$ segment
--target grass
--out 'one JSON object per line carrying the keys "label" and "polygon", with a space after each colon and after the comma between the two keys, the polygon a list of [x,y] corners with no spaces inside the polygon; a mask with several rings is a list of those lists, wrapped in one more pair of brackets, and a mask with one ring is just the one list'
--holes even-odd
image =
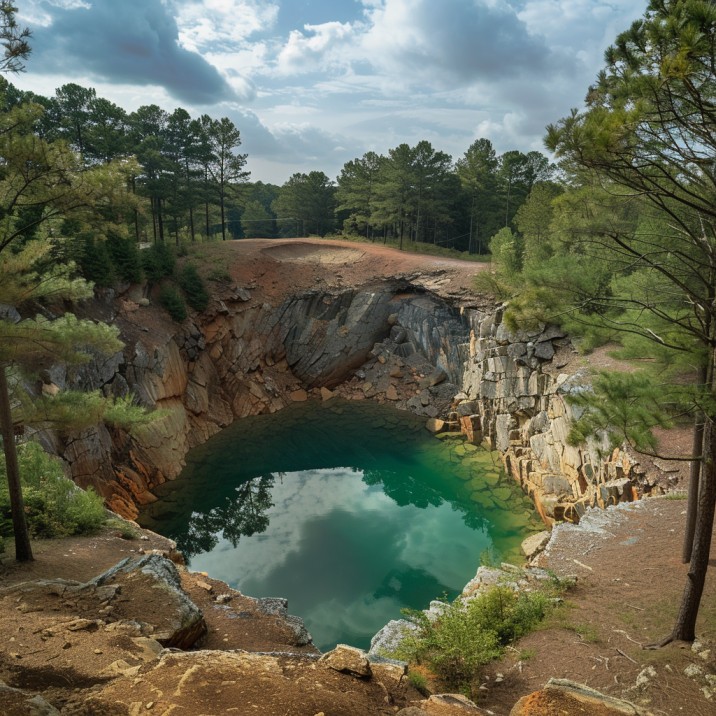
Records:
{"label": "grass", "polygon": [[119,518],[110,518],[105,525],[110,529],[117,530],[122,538],[128,540],[134,540],[139,538],[140,533],[131,523]]}
{"label": "grass", "polygon": [[587,623],[574,621],[572,618],[572,610],[576,608],[575,604],[569,601],[564,601],[557,605],[544,621],[539,626],[540,629],[563,629],[575,633],[586,643],[599,643],[601,639],[598,630],[592,625]]}
{"label": "grass", "polygon": [[681,492],[679,491],[675,491],[665,494],[662,499],[674,501],[684,501],[688,499],[688,493],[685,491]]}
{"label": "grass", "polygon": [[410,685],[423,695],[426,696],[431,692],[428,686],[428,681],[427,677],[418,671],[411,670],[408,675],[408,681]]}

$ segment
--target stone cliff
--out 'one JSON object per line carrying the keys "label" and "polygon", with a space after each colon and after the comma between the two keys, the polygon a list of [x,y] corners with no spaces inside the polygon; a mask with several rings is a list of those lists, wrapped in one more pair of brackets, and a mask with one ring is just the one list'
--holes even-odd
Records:
{"label": "stone cliff", "polygon": [[[633,500],[654,488],[643,469],[626,454],[596,443],[577,449],[566,444],[572,410],[564,396],[584,388],[586,378],[569,367],[574,356],[568,338],[553,326],[527,333],[511,334],[502,323],[502,306],[477,301],[468,290],[469,278],[480,265],[431,261],[425,269],[397,273],[391,260],[382,262],[342,244],[246,241],[220,247],[232,269],[232,283],[215,284],[210,309],[176,325],[157,306],[141,306],[139,288],[107,301],[106,309],[120,328],[126,344],[123,352],[67,375],[57,368],[47,380],[61,388],[69,382],[115,394],[133,393],[142,404],[162,410],[160,419],[133,435],[103,425],[63,440],[55,439],[55,450],[63,456],[80,486],[94,485],[114,511],[134,519],[140,506],[155,499],[152,489],[180,473],[186,453],[238,418],[281,410],[288,402],[342,386],[346,397],[392,400],[397,406],[431,417],[440,411],[448,426],[458,427],[473,441],[485,440],[502,453],[506,468],[532,497],[545,522],[578,519],[586,507]],[[366,370],[382,367],[384,371],[366,381]]]}

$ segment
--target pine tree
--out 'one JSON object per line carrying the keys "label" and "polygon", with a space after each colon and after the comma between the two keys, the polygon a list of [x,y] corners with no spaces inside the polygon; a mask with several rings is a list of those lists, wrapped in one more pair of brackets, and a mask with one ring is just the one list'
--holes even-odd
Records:
{"label": "pine tree", "polygon": [[[564,253],[549,263],[558,274],[550,280],[543,271],[540,297],[549,301],[545,288],[549,283],[569,301],[565,287],[571,287],[573,316],[636,342],[662,360],[682,355],[698,378],[686,389],[675,384],[660,387],[660,404],[680,405],[694,417],[694,433],[692,461],[689,512],[693,517],[694,532],[687,531],[686,555],[691,558],[687,582],[673,631],[662,643],[677,640],[692,641],[707,571],[716,504],[716,164],[716,136],[713,131],[716,114],[716,70],[713,63],[716,32],[716,9],[711,2],[692,0],[652,0],[643,19],[635,22],[606,52],[606,66],[587,95],[587,110],[573,113],[548,129],[547,144],[586,185],[579,198],[587,211],[577,215],[569,236],[571,269],[565,264]],[[625,409],[622,436],[639,445],[638,434],[649,427],[643,416]],[[634,404],[640,392],[636,383],[628,387],[609,383],[600,398]],[[600,202],[616,208],[616,212],[594,210]]]}
{"label": "pine tree", "polygon": [[74,265],[64,260],[66,239],[60,238],[62,224],[78,226],[80,232],[98,239],[119,228],[111,219],[118,213],[111,209],[129,198],[126,191],[126,175],[136,169],[131,162],[102,165],[87,171],[79,157],[62,142],[49,143],[34,134],[34,128],[42,113],[42,107],[27,103],[18,105],[0,114],[0,162],[4,168],[0,180],[0,276],[0,304],[6,305],[0,321],[0,422],[7,472],[17,560],[32,560],[32,553],[25,517],[15,443],[15,427],[24,424],[55,424],[59,421],[66,426],[96,422],[110,405],[99,396],[89,396],[85,402],[71,391],[51,399],[31,399],[15,388],[23,374],[34,371],[48,361],[82,362],[89,359],[88,349],[115,352],[121,347],[115,328],[76,318],[68,312],[53,321],[42,315],[27,317],[44,302],[84,299],[93,293],[91,285],[75,276]]}

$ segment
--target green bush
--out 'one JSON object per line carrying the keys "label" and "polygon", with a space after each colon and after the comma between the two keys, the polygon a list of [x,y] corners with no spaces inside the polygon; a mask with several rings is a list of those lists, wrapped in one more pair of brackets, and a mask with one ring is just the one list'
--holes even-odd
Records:
{"label": "green bush", "polygon": [[[46,453],[37,443],[29,442],[18,447],[18,457],[26,515],[31,536],[48,538],[94,532],[105,523],[106,513],[101,497],[90,488],[86,492],[65,477],[60,461]],[[5,466],[3,459],[0,468],[0,534],[8,536],[12,535],[12,524]]]}
{"label": "green bush", "polygon": [[186,307],[182,298],[177,289],[173,285],[167,284],[162,287],[159,296],[159,300],[161,304],[169,313],[173,320],[180,322],[184,321],[187,317]]}
{"label": "green bush", "polygon": [[143,251],[141,255],[142,265],[145,274],[149,282],[153,284],[159,283],[162,278],[173,276],[176,263],[176,258],[170,246],[163,242],[155,242],[148,248]]}
{"label": "green bush", "polygon": [[196,268],[193,264],[187,264],[183,268],[179,276],[179,284],[185,293],[188,304],[197,311],[202,311],[206,309],[209,301],[209,296],[204,283]]}
{"label": "green bush", "polygon": [[123,281],[131,283],[139,283],[142,279],[142,266],[138,247],[133,241],[122,237],[116,234],[110,234],[107,239],[106,244],[107,249],[116,277]]}
{"label": "green bush", "polygon": [[414,632],[406,634],[398,648],[388,656],[427,666],[449,688],[456,688],[468,693],[482,666],[501,656],[504,647],[530,632],[545,616],[551,604],[550,596],[541,592],[526,592],[516,593],[507,587],[495,586],[466,602],[459,600],[446,606],[443,614],[433,621],[422,611],[406,610],[405,614],[418,629]]}

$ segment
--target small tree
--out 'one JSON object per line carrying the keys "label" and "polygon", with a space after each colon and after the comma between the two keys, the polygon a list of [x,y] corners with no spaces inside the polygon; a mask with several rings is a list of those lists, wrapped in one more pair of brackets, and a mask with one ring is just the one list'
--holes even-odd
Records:
{"label": "small tree", "polygon": [[63,259],[63,239],[51,239],[52,234],[59,236],[62,224],[69,218],[83,234],[101,238],[109,231],[120,231],[111,219],[117,214],[111,209],[121,201],[127,201],[126,174],[135,170],[131,163],[103,165],[86,171],[79,157],[62,142],[47,143],[32,131],[42,111],[37,105],[21,104],[0,115],[0,160],[3,170],[0,180],[0,276],[0,304],[7,306],[0,319],[0,430],[3,440],[17,560],[31,560],[32,554],[25,517],[15,444],[15,425],[37,423],[47,425],[59,420],[67,426],[78,427],[99,421],[110,403],[96,397],[79,409],[77,394],[68,392],[54,398],[23,403],[21,391],[13,391],[23,372],[31,372],[49,361],[82,362],[90,359],[87,349],[114,352],[121,348],[116,329],[89,321],[82,321],[67,313],[52,321],[42,316],[23,318],[17,309],[30,311],[42,301],[75,300],[90,296],[93,288],[86,281],[74,277],[74,266]]}

